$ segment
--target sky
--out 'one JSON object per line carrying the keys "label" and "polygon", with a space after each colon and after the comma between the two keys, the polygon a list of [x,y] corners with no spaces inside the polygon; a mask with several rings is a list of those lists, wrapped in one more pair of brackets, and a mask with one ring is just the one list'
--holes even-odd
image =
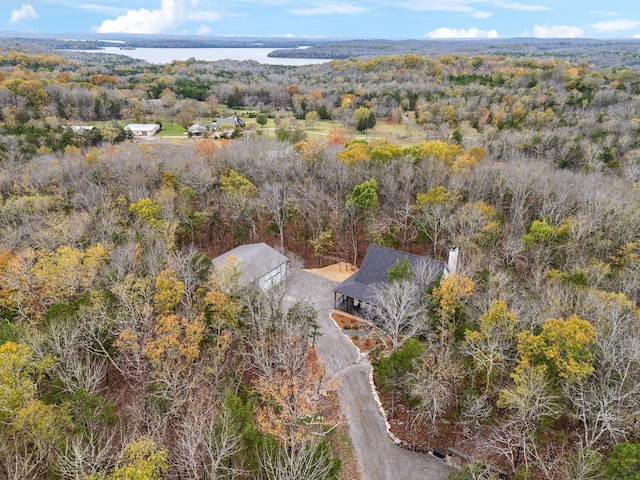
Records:
{"label": "sky", "polygon": [[164,0],[100,0],[100,4],[87,0],[32,0],[28,2],[0,0],[0,30],[21,33],[122,33],[203,36],[241,36],[328,39],[377,38],[395,39],[473,39],[526,37],[560,38],[640,39],[640,9],[638,0],[473,0]]}

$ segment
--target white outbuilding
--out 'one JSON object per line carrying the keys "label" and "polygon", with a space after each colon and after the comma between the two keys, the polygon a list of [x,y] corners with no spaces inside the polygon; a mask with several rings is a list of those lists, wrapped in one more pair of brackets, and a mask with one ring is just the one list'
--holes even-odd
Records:
{"label": "white outbuilding", "polygon": [[286,277],[288,258],[265,243],[254,243],[239,246],[213,259],[213,265],[216,267],[221,267],[230,263],[237,265],[240,271],[239,284],[244,287],[255,283],[261,290],[265,290],[279,283]]}
{"label": "white outbuilding", "polygon": [[127,124],[124,129],[130,131],[133,136],[152,136],[156,134],[160,129],[160,124]]}

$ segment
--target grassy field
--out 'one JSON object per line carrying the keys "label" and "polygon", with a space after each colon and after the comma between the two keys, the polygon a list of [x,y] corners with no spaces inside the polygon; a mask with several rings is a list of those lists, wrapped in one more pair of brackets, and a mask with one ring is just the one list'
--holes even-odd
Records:
{"label": "grassy field", "polygon": [[[182,136],[186,130],[182,126],[174,123],[173,124],[169,121],[162,121],[162,130],[157,134],[160,136]],[[188,135],[184,135],[186,139]]]}
{"label": "grassy field", "polygon": [[[293,122],[294,128],[304,129],[308,139],[321,142],[325,141],[331,128],[337,127],[342,131],[347,141],[358,139],[370,141],[377,139],[383,139],[395,144],[403,146],[424,142],[426,138],[420,135],[410,127],[403,122],[392,121],[388,119],[378,119],[375,127],[364,134],[335,121],[317,121],[310,125],[307,121],[290,118],[277,119],[269,118],[265,126],[258,125],[255,119],[244,117],[246,125],[242,130],[247,135],[256,135],[274,138],[280,125],[289,125]],[[183,138],[187,140],[188,136],[184,134],[185,129],[170,119],[165,117],[162,121],[162,130],[155,136],[164,137]],[[137,123],[132,119],[119,121],[122,126],[130,123]],[[197,119],[199,123],[205,125],[209,123],[209,119]],[[111,122],[101,122],[106,124]]]}
{"label": "grassy field", "polygon": [[[347,141],[351,140],[360,139],[370,141],[376,139],[383,139],[395,144],[406,146],[418,143],[424,142],[425,138],[413,130],[403,122],[401,123],[391,121],[384,119],[378,119],[376,126],[372,129],[365,133],[358,132],[353,128],[347,127],[335,121],[317,121],[311,127],[303,120],[297,120],[297,128],[301,128],[306,132],[308,140],[324,141],[332,127],[336,127],[341,129]],[[275,137],[278,128],[275,124],[273,119],[269,119],[268,123],[264,127],[260,127],[253,119],[248,119],[244,130],[247,132],[254,131],[263,136],[271,137]]]}

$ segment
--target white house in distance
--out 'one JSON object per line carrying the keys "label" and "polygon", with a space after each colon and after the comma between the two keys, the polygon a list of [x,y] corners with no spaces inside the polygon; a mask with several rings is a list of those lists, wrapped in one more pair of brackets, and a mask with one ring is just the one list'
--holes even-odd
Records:
{"label": "white house in distance", "polygon": [[76,126],[65,126],[64,125],[63,130],[71,129],[72,130],[74,134],[79,135],[92,132],[95,128],[94,126],[84,125],[78,125]]}
{"label": "white house in distance", "polygon": [[260,289],[265,290],[272,286],[276,285],[286,277],[288,259],[283,255],[263,242],[239,246],[213,259],[213,265],[216,267],[224,266],[230,262],[237,262],[240,269],[240,276],[239,281],[240,285],[244,287],[255,283]]}
{"label": "white house in distance", "polygon": [[132,135],[137,136],[152,136],[156,134],[160,129],[160,124],[127,124],[124,129],[130,131]]}

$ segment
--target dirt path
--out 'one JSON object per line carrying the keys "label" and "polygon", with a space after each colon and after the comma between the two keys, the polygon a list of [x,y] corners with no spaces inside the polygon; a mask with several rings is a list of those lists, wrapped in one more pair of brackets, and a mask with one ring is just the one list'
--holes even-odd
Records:
{"label": "dirt path", "polygon": [[315,305],[319,312],[318,321],[321,326],[322,335],[316,340],[318,355],[325,371],[324,388],[335,388],[339,394],[341,406],[349,425],[349,430],[362,472],[362,480],[386,480],[390,479],[415,480],[444,480],[450,472],[450,467],[440,460],[432,456],[408,451],[394,445],[389,438],[381,407],[374,393],[371,376],[372,368],[368,361],[342,332],[330,317],[330,313],[333,308],[334,296],[333,289],[336,282],[312,273],[298,270],[291,273],[289,280],[288,300],[292,302],[297,299],[307,301]]}

